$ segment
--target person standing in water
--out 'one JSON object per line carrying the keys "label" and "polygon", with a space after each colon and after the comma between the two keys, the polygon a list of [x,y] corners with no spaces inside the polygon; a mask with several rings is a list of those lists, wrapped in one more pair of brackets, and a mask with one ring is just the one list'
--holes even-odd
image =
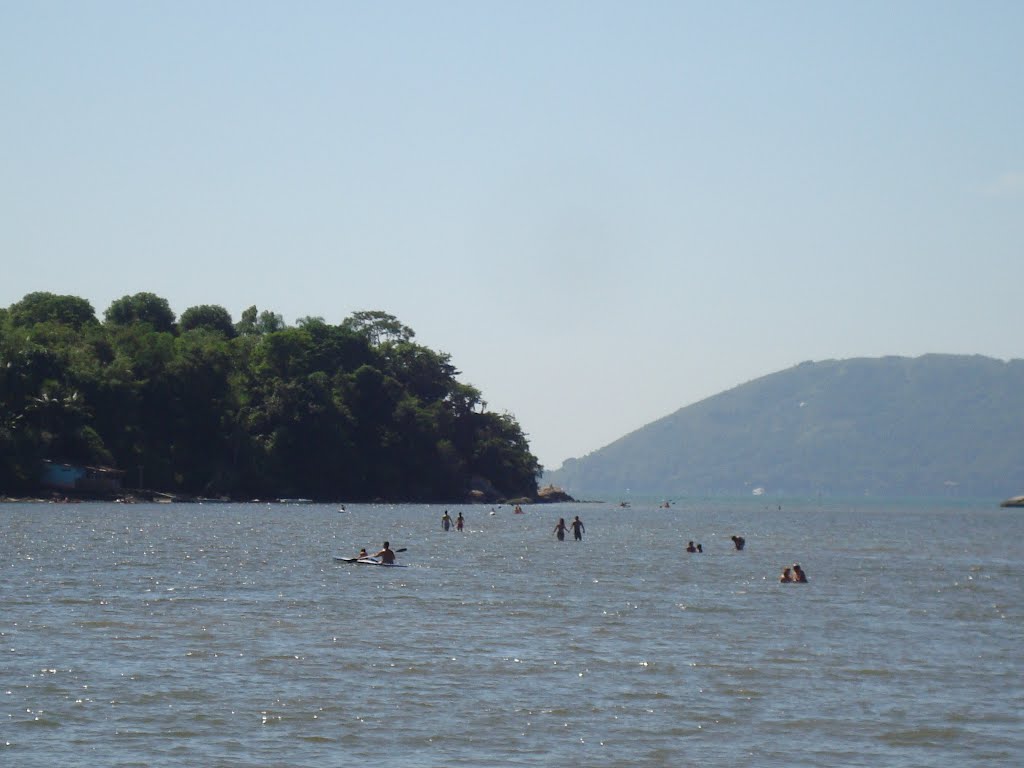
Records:
{"label": "person standing in water", "polygon": [[464,520],[463,516],[461,512],[459,512],[456,521],[456,530],[462,532],[464,525]]}
{"label": "person standing in water", "polygon": [[736,535],[732,535],[731,538],[734,544],[736,550],[742,550],[746,543],[744,538],[740,536]]}
{"label": "person standing in water", "polygon": [[567,527],[565,523],[564,518],[560,518],[554,529],[554,533],[555,533],[559,541],[564,541]]}
{"label": "person standing in water", "polygon": [[575,540],[580,541],[585,530],[584,526],[578,515],[577,515],[572,523],[570,524],[573,530]]}
{"label": "person standing in water", "polygon": [[441,519],[442,523],[442,527],[444,531],[449,532],[452,521],[452,519],[449,514],[448,510],[445,510],[444,514]]}

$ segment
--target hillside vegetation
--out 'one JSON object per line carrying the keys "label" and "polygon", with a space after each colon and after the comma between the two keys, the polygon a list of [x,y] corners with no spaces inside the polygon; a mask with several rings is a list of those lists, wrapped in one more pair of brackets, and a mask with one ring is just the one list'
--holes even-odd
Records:
{"label": "hillside vegetation", "polygon": [[917,358],[895,357],[808,362],[750,382],[687,407],[646,426],[581,459],[571,459],[544,477],[577,496],[599,494],[618,499],[626,493],[658,495],[750,494],[757,487],[772,495],[987,496],[1003,497],[1024,491],[1024,360],[1005,362],[979,356],[928,355]]}
{"label": "hillside vegetation", "polygon": [[89,302],[77,297],[34,292],[0,313],[0,494],[38,491],[43,460],[121,468],[127,486],[210,496],[412,501],[463,500],[474,490],[488,498],[535,496],[540,467],[514,417],[487,411],[480,391],[459,381],[449,356],[413,342],[414,331],[382,311],[357,312],[337,326],[309,317],[289,328],[277,314],[250,307],[236,324],[226,309],[213,305],[191,307],[177,319],[164,298],[141,292],[112,302],[101,323]]}

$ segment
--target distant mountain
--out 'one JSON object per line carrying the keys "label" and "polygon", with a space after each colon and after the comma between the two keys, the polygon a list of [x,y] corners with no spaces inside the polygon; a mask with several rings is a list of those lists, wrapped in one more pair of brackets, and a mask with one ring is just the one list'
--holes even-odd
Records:
{"label": "distant mountain", "polygon": [[674,412],[580,459],[571,459],[543,478],[577,497],[625,498],[625,494],[662,496],[751,494],[760,487],[769,495],[892,496],[934,497],[951,496],[1004,498],[1024,492],[1024,360],[1001,361],[982,356],[932,355],[915,358],[894,357],[807,362],[747,383]]}

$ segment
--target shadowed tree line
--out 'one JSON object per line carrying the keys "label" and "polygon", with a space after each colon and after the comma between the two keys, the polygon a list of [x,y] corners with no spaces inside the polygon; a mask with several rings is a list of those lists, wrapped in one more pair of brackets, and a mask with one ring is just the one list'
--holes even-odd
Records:
{"label": "shadowed tree line", "polygon": [[541,468],[514,416],[489,412],[477,388],[459,382],[449,356],[413,342],[414,331],[381,311],[356,312],[336,326],[309,316],[288,327],[277,313],[248,308],[237,323],[222,306],[193,306],[176,318],[167,301],[151,293],[139,293],[113,301],[100,322],[90,302],[77,297],[33,292],[0,313],[0,492],[35,492],[44,460],[118,467],[126,472],[126,484],[198,495],[226,495],[234,498],[301,497],[320,499],[435,501],[465,499],[472,488],[484,488],[497,497],[535,496]]}

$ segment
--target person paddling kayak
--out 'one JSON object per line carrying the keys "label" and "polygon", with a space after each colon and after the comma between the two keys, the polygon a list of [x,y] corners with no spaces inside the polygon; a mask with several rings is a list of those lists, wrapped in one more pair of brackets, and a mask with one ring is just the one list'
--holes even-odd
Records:
{"label": "person paddling kayak", "polygon": [[396,555],[390,548],[389,542],[385,540],[382,550],[372,556],[372,557],[380,559],[384,564],[394,564],[396,559]]}

